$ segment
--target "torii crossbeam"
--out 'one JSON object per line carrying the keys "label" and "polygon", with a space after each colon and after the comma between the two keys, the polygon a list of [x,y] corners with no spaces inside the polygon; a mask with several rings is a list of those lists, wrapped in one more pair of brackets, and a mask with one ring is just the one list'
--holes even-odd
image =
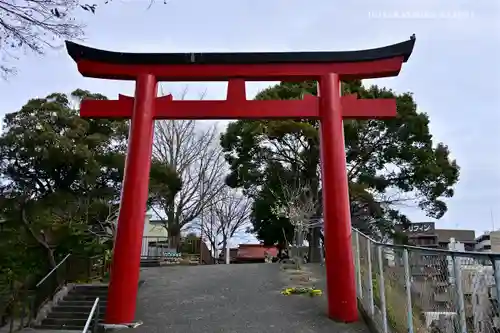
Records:
{"label": "torii crossbeam", "polygon": [[[319,99],[311,95],[305,95],[303,100],[246,100],[244,80],[241,86],[237,80],[229,80],[227,99],[223,101],[215,100],[204,100],[198,101],[180,100],[174,101],[172,95],[157,97],[155,101],[155,111],[152,119],[277,119],[281,118],[320,119],[319,110]],[[344,119],[381,119],[394,117],[397,115],[395,99],[357,99],[356,95],[341,96],[342,115]],[[119,100],[83,100],[80,109],[80,115],[85,118],[93,118],[132,119],[134,104],[134,97],[119,95]]]}
{"label": "torii crossbeam", "polygon": [[[321,120],[320,132],[327,281],[328,311],[330,317],[339,321],[352,322],[358,320],[354,266],[351,241],[351,224],[342,118],[381,119],[396,116],[396,102],[391,99],[379,99],[363,100],[354,95],[340,96],[340,80],[359,79],[396,76],[413,51],[415,40],[414,35],[408,41],[376,49],[341,52],[244,53],[196,53],[150,54],[120,53],[94,49],[66,41],[68,53],[76,63],[81,74],[88,77],[136,81],[135,98],[120,95],[118,100],[105,101],[87,100],[82,102],[80,113],[82,117],[101,118],[131,118],[131,126],[115,244],[114,249],[106,317],[106,324],[124,324],[134,321],[138,286],[143,224],[146,207],[152,147],[153,125],[155,119],[257,119],[308,118]],[[170,96],[156,97],[158,81],[228,81],[227,101],[176,101]],[[245,81],[300,81],[315,80],[319,82],[318,97],[307,95],[301,100],[246,100]]]}

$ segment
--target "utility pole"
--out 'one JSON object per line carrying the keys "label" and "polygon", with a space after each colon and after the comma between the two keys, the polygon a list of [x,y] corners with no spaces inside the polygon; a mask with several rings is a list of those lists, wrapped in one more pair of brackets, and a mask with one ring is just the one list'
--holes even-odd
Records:
{"label": "utility pole", "polygon": [[[200,233],[199,251],[199,263],[202,264],[203,264],[203,253],[202,249],[203,237],[203,224],[201,224]],[[200,218],[203,219],[203,217]],[[203,223],[202,221],[201,223]]]}
{"label": "utility pole", "polygon": [[226,239],[225,252],[225,262],[226,264],[230,264],[230,248],[229,243],[230,239],[228,238]]}
{"label": "utility pole", "polygon": [[492,225],[492,231],[495,231],[495,223],[493,210],[494,209],[490,208],[490,217]]}
{"label": "utility pole", "polygon": [[[200,220],[200,238],[199,249],[200,257],[199,255],[200,264],[203,264],[203,259],[202,244],[204,243],[203,239],[204,219],[205,208],[203,204]],[[200,194],[198,200],[202,200],[200,198],[202,198],[204,193],[204,177],[202,177],[200,187]]]}

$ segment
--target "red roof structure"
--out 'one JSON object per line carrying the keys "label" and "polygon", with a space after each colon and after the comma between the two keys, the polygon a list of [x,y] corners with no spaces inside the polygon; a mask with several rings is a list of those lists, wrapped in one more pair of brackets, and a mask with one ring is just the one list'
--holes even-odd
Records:
{"label": "red roof structure", "polygon": [[265,260],[265,253],[267,252],[269,256],[275,257],[278,253],[278,249],[272,245],[271,247],[260,244],[240,244],[238,250],[236,257],[236,261],[244,261]]}

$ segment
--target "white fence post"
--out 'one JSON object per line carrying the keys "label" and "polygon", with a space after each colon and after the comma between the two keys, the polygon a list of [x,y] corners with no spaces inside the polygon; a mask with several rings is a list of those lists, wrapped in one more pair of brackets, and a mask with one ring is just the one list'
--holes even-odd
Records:
{"label": "white fence post", "polygon": [[367,274],[368,278],[368,287],[367,285],[368,294],[369,308],[368,310],[370,315],[373,316],[375,312],[374,298],[373,287],[373,282],[372,255],[371,251],[372,245],[372,241],[368,239],[367,240],[367,250],[368,270]]}
{"label": "white fence post", "polygon": [[452,258],[453,268],[455,280],[455,284],[457,296],[458,309],[460,321],[460,328],[462,333],[467,333],[466,319],[465,308],[464,297],[462,285],[461,268],[460,258],[453,254],[452,253]]}
{"label": "white fence post", "polygon": [[355,249],[355,261],[357,289],[358,293],[358,298],[362,299],[363,295],[362,283],[361,268],[360,250],[359,245],[360,247],[359,237],[359,233],[356,231],[354,231]]}
{"label": "white fence post", "polygon": [[411,275],[409,261],[409,256],[408,249],[405,248],[403,252],[403,260],[405,275],[405,284],[407,303],[406,305],[407,309],[407,323],[408,333],[413,333],[414,329],[413,328],[413,313],[411,293]]}
{"label": "white fence post", "polygon": [[382,315],[383,329],[383,333],[388,333],[387,310],[386,304],[385,289],[385,284],[384,271],[382,251],[383,250],[381,245],[378,245],[377,248],[378,261],[379,269],[379,292],[381,309]]}

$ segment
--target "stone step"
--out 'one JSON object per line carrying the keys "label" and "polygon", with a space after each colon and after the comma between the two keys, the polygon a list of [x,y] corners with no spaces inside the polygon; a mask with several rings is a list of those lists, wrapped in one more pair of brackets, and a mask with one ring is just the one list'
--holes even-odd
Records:
{"label": "stone step", "polygon": [[[34,327],[35,330],[46,331],[57,331],[62,333],[68,331],[75,331],[82,332],[84,325],[83,326],[75,325],[53,324],[42,324]],[[29,330],[33,331],[32,329]]]}
{"label": "stone step", "polygon": [[101,300],[107,300],[107,295],[92,295],[73,293],[69,293],[65,298],[64,296],[64,300],[70,301],[96,301],[94,300],[98,297]]}
{"label": "stone step", "polygon": [[[90,311],[80,312],[56,312],[58,311],[49,313],[46,319],[87,319],[90,313]],[[105,311],[99,311],[98,319],[103,319],[105,315]]]}
{"label": "stone step", "polygon": [[[57,305],[62,307],[65,306],[81,306],[92,307],[94,303],[94,300],[91,301],[87,300],[76,300],[78,301],[67,300],[63,299],[57,303]],[[107,300],[101,300],[100,298],[99,305],[101,307],[105,307],[107,304]]]}
{"label": "stone step", "polygon": [[[58,304],[56,307],[55,306],[51,312],[52,313],[73,312],[85,312],[89,313],[92,307],[92,305],[85,306],[65,305],[62,306]],[[106,307],[106,305],[102,305],[98,307],[100,311],[105,311]]]}
{"label": "stone step", "polygon": [[[41,326],[48,325],[56,325],[65,327],[65,328],[69,326],[74,327],[80,327],[83,329],[87,321],[87,318],[80,318],[76,319],[70,318],[47,318],[42,321]],[[91,326],[93,322],[93,320],[92,319]]]}
{"label": "stone step", "polygon": [[99,295],[106,295],[108,292],[108,288],[74,288],[69,291],[69,294],[80,294]]}
{"label": "stone step", "polygon": [[73,290],[107,290],[109,286],[106,284],[83,284],[81,285],[75,285],[73,288]]}
{"label": "stone step", "polygon": [[[87,320],[92,307],[97,297],[99,298],[99,310],[98,319],[100,322],[104,320],[107,304],[108,285],[102,284],[95,285],[89,284],[87,285],[77,285],[72,288],[68,294],[60,301],[57,304],[42,322],[36,329],[43,330],[62,331],[75,330],[81,332]],[[139,286],[145,281],[140,279]],[[158,259],[154,262],[158,265]]]}
{"label": "stone step", "polygon": [[35,326],[36,332],[32,327],[28,327],[22,330],[17,332],[18,333],[82,333],[82,329],[61,328],[58,327],[54,328],[37,328],[41,326],[37,326],[36,328]]}
{"label": "stone step", "polygon": [[64,300],[81,300],[94,301],[97,297],[101,302],[103,301],[107,301],[108,297],[107,293],[105,294],[88,294],[74,293],[70,293],[64,297]]}
{"label": "stone step", "polygon": [[150,262],[142,262],[140,263],[140,267],[157,267],[161,266],[161,265],[160,261],[154,261]]}
{"label": "stone step", "polygon": [[[47,325],[74,326],[78,326],[82,328],[84,327],[86,322],[88,318],[45,318],[40,325]],[[91,320],[91,326],[94,321],[95,320]],[[102,322],[102,319],[99,319],[99,322]]]}

